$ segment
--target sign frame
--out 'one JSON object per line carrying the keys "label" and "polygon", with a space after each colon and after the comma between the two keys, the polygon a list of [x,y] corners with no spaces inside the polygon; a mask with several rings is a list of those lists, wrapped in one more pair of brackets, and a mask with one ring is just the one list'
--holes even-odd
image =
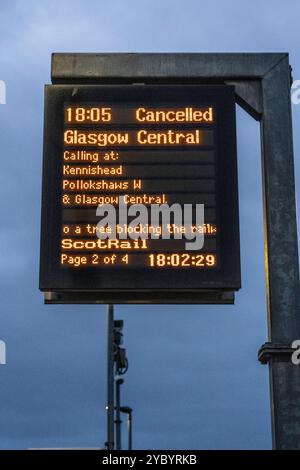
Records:
{"label": "sign frame", "polygon": [[[41,240],[40,271],[40,290],[55,292],[58,301],[63,297],[72,300],[75,292],[77,300],[81,298],[92,303],[96,301],[106,303],[114,298],[114,303],[151,303],[164,301],[168,303],[198,303],[201,298],[203,303],[233,303],[233,290],[240,289],[240,266],[236,143],[236,130],[234,96],[234,87],[226,85],[146,85],[80,85],[76,89],[71,85],[47,85],[45,89],[44,160],[43,173],[42,221]],[[202,268],[164,269],[152,268],[145,269],[131,268],[127,269],[107,268],[105,274],[96,268],[70,268],[71,274],[57,264],[60,257],[59,247],[61,220],[61,205],[62,191],[57,182],[61,180],[61,161],[63,150],[63,108],[66,101],[69,105],[90,102],[131,103],[136,105],[146,103],[151,107],[151,102],[159,103],[166,107],[171,103],[182,106],[190,100],[191,105],[210,103],[216,105],[217,117],[213,132],[216,140],[217,183],[220,200],[217,209],[219,213],[220,247],[220,268]]]}

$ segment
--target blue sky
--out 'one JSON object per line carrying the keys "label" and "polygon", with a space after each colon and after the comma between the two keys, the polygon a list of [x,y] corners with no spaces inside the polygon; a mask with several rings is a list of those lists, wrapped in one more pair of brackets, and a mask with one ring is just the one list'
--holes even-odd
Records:
{"label": "blue sky", "polygon": [[[1,279],[0,338],[7,343],[7,366],[0,366],[0,448],[102,446],[105,439],[105,402],[106,394],[105,357],[106,319],[104,306],[45,306],[38,286],[39,239],[43,113],[43,85],[50,82],[50,54],[56,52],[289,52],[295,80],[300,79],[299,34],[300,2],[262,1],[214,0],[208,2],[192,0],[142,0],[28,1],[2,0],[0,6],[0,80],[5,80],[7,88],[7,105],[0,105],[1,172],[0,177],[1,230],[0,235],[0,275]],[[268,369],[256,361],[257,348],[267,339],[263,241],[259,125],[238,107],[237,113],[242,279],[243,289],[236,295],[236,306],[117,306],[116,317],[125,319],[125,338],[130,364],[123,388],[124,403],[134,408],[134,448],[197,449],[269,449],[271,444],[268,379]],[[300,120],[300,105],[293,105],[296,175],[299,182]]]}

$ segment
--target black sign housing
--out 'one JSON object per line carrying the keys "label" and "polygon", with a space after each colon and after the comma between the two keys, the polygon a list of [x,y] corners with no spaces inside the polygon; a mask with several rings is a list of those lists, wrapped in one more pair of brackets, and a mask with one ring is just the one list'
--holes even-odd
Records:
{"label": "black sign housing", "polygon": [[[148,302],[225,303],[222,293],[240,289],[240,270],[235,106],[234,87],[219,85],[212,86],[196,85],[50,85],[45,87],[45,109],[40,274],[40,290],[57,293],[57,298],[81,301]],[[157,203],[204,204],[206,230],[204,248],[198,252],[184,250],[184,240],[151,240],[134,248],[98,247],[96,234],[88,233],[87,227],[95,227],[99,219],[96,215],[97,202],[114,202],[124,193],[132,201],[157,197]]]}

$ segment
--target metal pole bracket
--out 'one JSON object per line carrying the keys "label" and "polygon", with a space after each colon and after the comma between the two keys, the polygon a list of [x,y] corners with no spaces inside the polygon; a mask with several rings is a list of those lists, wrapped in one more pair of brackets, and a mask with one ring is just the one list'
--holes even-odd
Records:
{"label": "metal pole bracket", "polygon": [[267,342],[262,345],[258,351],[258,360],[263,364],[267,364],[271,359],[275,358],[284,361],[291,360],[290,357],[293,353],[296,350],[289,345],[286,345],[278,343]]}

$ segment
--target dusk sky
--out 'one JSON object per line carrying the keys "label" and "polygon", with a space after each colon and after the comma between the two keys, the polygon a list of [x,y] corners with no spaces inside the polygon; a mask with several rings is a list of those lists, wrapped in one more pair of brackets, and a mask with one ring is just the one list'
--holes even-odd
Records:
{"label": "dusk sky", "polygon": [[[0,340],[6,341],[7,365],[0,365],[0,449],[21,449],[41,447],[102,447],[106,439],[106,306],[45,305],[38,285],[44,84],[50,83],[51,52],[289,52],[295,80],[300,79],[299,32],[300,5],[298,0],[281,1],[197,0],[42,0],[0,0],[0,79],[6,82],[6,105],[0,105],[1,180],[0,280],[1,301],[0,314]],[[123,404],[134,409],[134,449],[271,449],[271,439],[268,368],[257,361],[257,350],[267,339],[267,324],[264,261],[259,124],[237,106],[237,122],[242,288],[237,294],[235,306],[160,306],[116,306],[115,318],[124,320],[125,345],[128,351],[129,368],[122,391]],[[300,184],[300,105],[292,105],[293,115],[296,182]]]}

